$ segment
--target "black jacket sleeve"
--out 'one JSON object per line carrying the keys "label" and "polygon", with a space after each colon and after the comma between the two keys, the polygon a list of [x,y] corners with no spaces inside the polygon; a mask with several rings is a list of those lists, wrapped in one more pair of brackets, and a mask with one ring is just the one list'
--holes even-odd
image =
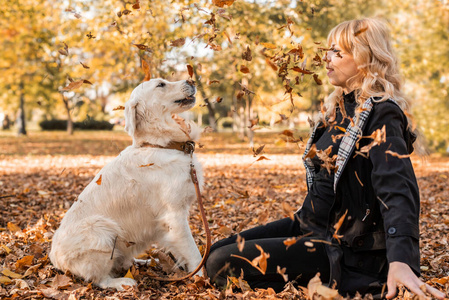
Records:
{"label": "black jacket sleeve", "polygon": [[410,137],[407,127],[407,120],[404,114],[396,104],[389,101],[375,104],[364,134],[370,134],[385,125],[386,133],[386,141],[372,148],[368,154],[373,166],[371,178],[373,187],[377,198],[380,203],[380,208],[384,223],[386,238],[387,258],[390,263],[396,261],[408,264],[416,274],[420,274],[419,231],[419,220],[420,204],[418,187],[412,164],[409,158],[401,158],[385,153],[387,149],[400,155],[406,155]]}

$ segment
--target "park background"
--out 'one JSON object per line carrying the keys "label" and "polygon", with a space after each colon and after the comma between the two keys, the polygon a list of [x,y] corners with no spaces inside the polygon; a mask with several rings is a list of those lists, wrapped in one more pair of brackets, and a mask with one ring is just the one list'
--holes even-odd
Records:
{"label": "park background", "polygon": [[[23,0],[9,1],[0,8],[0,119],[2,126],[0,137],[0,295],[11,298],[17,297],[67,299],[102,297],[173,298],[189,292],[189,297],[236,298],[247,296],[288,298],[292,295],[304,298],[308,291],[293,291],[292,287],[283,295],[275,295],[270,291],[250,291],[238,278],[231,282],[227,291],[221,292],[208,285],[207,281],[193,279],[187,284],[162,285],[148,278],[149,270],[133,268],[129,273],[140,281],[139,289],[120,294],[87,286],[79,278],[57,272],[46,258],[52,235],[64,213],[100,169],[132,142],[123,129],[123,111],[113,109],[125,103],[134,87],[144,80],[161,77],[170,80],[194,79],[198,89],[196,106],[188,116],[205,128],[197,154],[203,162],[206,177],[205,198],[214,240],[287,215],[290,210],[299,206],[306,192],[304,168],[300,159],[309,130],[309,119],[320,110],[321,104],[332,90],[327,80],[323,58],[328,30],[342,21],[355,18],[378,16],[388,22],[404,79],[406,92],[412,99],[415,124],[425,136],[430,156],[412,158],[420,186],[422,203],[421,240],[423,278],[444,291],[448,289],[449,257],[446,250],[449,225],[447,184],[449,172],[449,2],[445,0],[414,0],[392,1],[381,0],[227,1],[111,1],[76,0],[70,1]],[[196,207],[192,209],[191,226],[200,249],[204,244],[204,234]],[[151,248],[146,255],[164,255]]]}

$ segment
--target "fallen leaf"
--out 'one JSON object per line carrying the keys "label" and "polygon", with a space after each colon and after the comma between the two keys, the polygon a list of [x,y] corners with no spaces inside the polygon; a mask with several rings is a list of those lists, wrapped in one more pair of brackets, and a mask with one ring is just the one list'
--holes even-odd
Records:
{"label": "fallen leaf", "polygon": [[21,275],[11,271],[8,269],[4,269],[1,273],[6,276],[13,279],[21,279],[24,277]]}
{"label": "fallen leaf", "polygon": [[16,269],[16,270],[20,270],[24,268],[24,267],[28,267],[31,266],[34,258],[34,255],[28,255],[18,260],[15,265]]}
{"label": "fallen leaf", "polygon": [[[21,231],[21,228],[15,224],[11,222],[8,222],[7,225],[8,230],[13,233],[19,231]],[[6,245],[5,247],[7,248]]]}
{"label": "fallen leaf", "polygon": [[243,251],[245,243],[245,239],[238,234],[236,240],[238,249],[241,253]]}
{"label": "fallen leaf", "polygon": [[134,279],[133,275],[132,274],[131,269],[128,269],[128,270],[125,276],[123,277],[128,278]]}
{"label": "fallen leaf", "polygon": [[70,286],[72,282],[70,278],[68,276],[64,275],[57,274],[54,278],[52,283],[52,287],[55,289],[65,289]]}

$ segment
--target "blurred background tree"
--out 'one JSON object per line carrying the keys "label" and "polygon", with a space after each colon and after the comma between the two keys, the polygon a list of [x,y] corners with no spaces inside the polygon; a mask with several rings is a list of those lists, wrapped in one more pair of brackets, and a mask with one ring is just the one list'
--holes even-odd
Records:
{"label": "blurred background tree", "polygon": [[[307,115],[313,114],[332,89],[325,79],[325,70],[321,61],[328,31],[341,21],[366,16],[379,16],[387,19],[391,26],[395,46],[400,57],[408,93],[414,100],[414,114],[432,149],[444,152],[449,144],[449,56],[449,4],[447,0],[404,0],[399,2],[366,0],[262,0],[164,1],[160,0],[148,1],[79,0],[50,2],[45,0],[10,1],[0,8],[0,45],[3,49],[0,55],[0,117],[7,115],[13,121],[21,121],[17,129],[22,134],[26,134],[25,120],[36,122],[41,120],[62,119],[72,121],[121,119],[121,112],[112,112],[112,108],[125,102],[130,92],[146,76],[141,67],[144,60],[153,78],[162,77],[171,80],[188,79],[187,65],[191,65],[199,89],[198,96],[200,104],[193,111],[198,122],[215,130],[225,127],[232,128],[240,138],[251,139],[256,130],[293,128],[307,130]],[[75,88],[69,88],[81,80],[85,82]]]}

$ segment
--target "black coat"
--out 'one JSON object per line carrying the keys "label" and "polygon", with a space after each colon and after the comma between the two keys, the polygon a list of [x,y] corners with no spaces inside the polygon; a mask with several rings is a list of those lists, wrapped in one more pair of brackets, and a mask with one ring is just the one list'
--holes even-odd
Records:
{"label": "black coat", "polygon": [[[385,125],[386,133],[386,141],[371,148],[367,156],[355,154],[362,147],[369,144],[373,139],[362,138],[354,149],[348,155],[336,183],[335,200],[327,221],[328,226],[326,237],[333,245],[326,245],[331,267],[331,285],[337,283],[340,293],[378,293],[386,281],[389,263],[395,261],[403,262],[409,265],[416,274],[420,274],[419,235],[419,191],[410,158],[401,158],[384,152],[388,150],[401,155],[413,152],[414,135],[409,131],[407,119],[401,109],[392,100],[378,103],[374,102],[367,118],[362,124],[363,136],[368,136]],[[347,211],[344,221],[336,234],[343,237],[335,238],[335,225]],[[313,142],[319,139],[319,135],[312,135]],[[319,206],[313,209],[320,210]]]}

